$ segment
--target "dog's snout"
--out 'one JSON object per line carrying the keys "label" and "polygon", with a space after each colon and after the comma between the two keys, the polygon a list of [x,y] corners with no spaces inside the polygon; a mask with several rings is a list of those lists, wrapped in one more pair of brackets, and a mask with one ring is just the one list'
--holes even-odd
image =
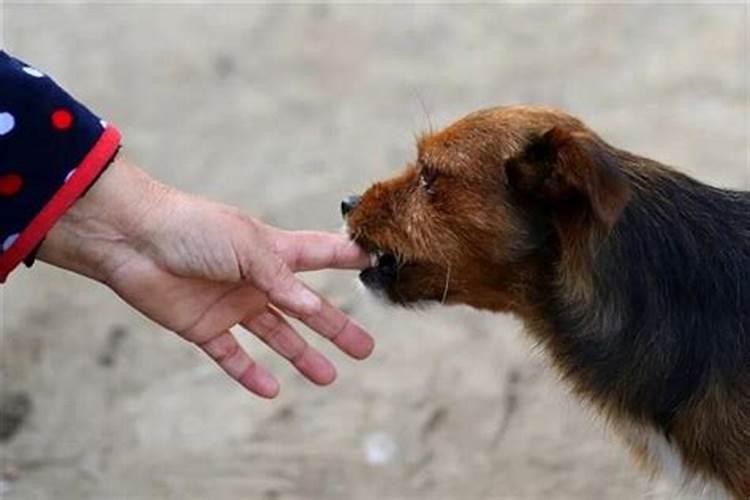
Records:
{"label": "dog's snout", "polygon": [[358,195],[350,195],[343,199],[340,206],[342,216],[345,217],[359,204],[361,197]]}

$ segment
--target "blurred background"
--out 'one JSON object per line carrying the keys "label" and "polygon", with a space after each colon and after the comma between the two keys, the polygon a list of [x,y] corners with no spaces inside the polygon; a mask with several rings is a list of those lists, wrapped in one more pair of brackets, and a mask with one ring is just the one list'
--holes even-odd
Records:
{"label": "blurred background", "polygon": [[[720,5],[536,4],[460,5],[252,4],[248,2],[107,2],[62,4],[6,1],[1,8],[4,48],[50,74],[87,105],[123,130],[126,153],[157,177],[180,188],[236,205],[271,223],[290,228],[340,229],[338,200],[397,170],[414,155],[413,136],[430,125],[440,127],[475,109],[499,104],[536,103],[560,107],[580,117],[613,144],[665,162],[716,185],[750,189],[748,134],[748,7],[742,3]],[[355,288],[355,273],[329,272],[304,277],[375,333],[377,351],[367,362],[352,362],[323,345],[339,365],[339,381],[325,390],[311,385],[258,343],[248,342],[253,353],[281,377],[283,393],[273,402],[254,399],[229,380],[195,349],[136,315],[104,288],[39,263],[32,271],[20,269],[1,290],[0,435],[0,496],[4,499],[342,499],[596,499],[675,498],[675,490],[641,475],[617,441],[591,413],[574,401],[512,319],[457,308],[411,313],[376,306]]]}

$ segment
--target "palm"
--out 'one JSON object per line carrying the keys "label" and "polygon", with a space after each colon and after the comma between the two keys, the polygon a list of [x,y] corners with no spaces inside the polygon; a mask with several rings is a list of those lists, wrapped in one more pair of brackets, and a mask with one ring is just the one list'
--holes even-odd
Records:
{"label": "palm", "polygon": [[210,339],[217,332],[227,330],[241,321],[244,317],[257,314],[263,311],[268,303],[267,297],[251,285],[224,283],[178,276],[163,268],[149,259],[144,259],[138,262],[133,262],[119,270],[110,283],[113,289],[126,301],[154,321],[192,342],[200,344]]}

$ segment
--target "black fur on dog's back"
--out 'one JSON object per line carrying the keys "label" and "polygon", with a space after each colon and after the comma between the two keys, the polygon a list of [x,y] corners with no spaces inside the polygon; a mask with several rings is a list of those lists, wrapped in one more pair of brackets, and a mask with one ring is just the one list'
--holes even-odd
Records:
{"label": "black fur on dog's back", "polygon": [[[602,243],[593,259],[592,294],[585,299],[571,298],[571,294],[557,286],[554,269],[549,269],[551,287],[544,292],[544,314],[556,334],[544,339],[563,362],[559,364],[574,381],[578,391],[596,401],[607,401],[611,409],[659,429],[669,441],[674,438],[675,425],[683,418],[715,422],[720,435],[691,435],[688,455],[702,468],[708,467],[723,476],[722,462],[733,456],[745,461],[744,468],[750,472],[750,462],[745,452],[750,449],[750,373],[750,193],[718,189],[644,159],[617,152],[632,187],[632,197],[609,235]],[[717,393],[736,407],[728,409],[711,397]],[[729,417],[743,421],[726,422]]]}

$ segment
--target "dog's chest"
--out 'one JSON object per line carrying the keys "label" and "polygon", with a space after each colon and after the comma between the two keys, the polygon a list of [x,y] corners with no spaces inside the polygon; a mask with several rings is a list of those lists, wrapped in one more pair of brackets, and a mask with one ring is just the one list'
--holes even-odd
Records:
{"label": "dog's chest", "polygon": [[684,499],[728,500],[732,498],[723,486],[713,481],[707,481],[690,472],[685,466],[681,453],[677,447],[666,439],[664,435],[654,430],[641,426],[629,426],[620,430],[627,443],[646,464],[654,468],[658,474],[668,480],[679,493],[679,498]]}

